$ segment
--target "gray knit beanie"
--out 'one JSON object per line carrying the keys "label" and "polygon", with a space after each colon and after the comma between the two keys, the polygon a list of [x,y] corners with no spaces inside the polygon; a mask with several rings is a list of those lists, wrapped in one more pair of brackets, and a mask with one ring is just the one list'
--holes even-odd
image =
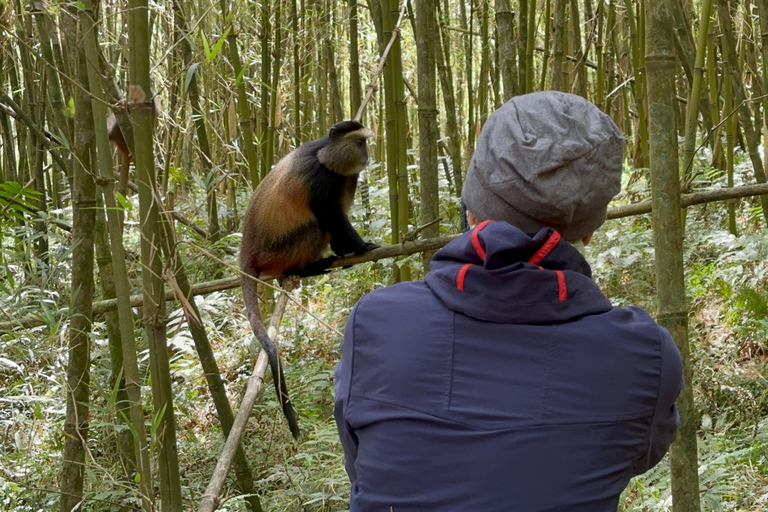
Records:
{"label": "gray knit beanie", "polygon": [[480,220],[506,221],[531,235],[544,227],[554,227],[566,240],[574,242],[593,232],[605,222],[608,202],[621,190],[623,136],[613,121],[593,104],[580,96],[553,91],[545,91],[514,97],[489,116],[480,134],[462,191],[462,198],[466,207]]}

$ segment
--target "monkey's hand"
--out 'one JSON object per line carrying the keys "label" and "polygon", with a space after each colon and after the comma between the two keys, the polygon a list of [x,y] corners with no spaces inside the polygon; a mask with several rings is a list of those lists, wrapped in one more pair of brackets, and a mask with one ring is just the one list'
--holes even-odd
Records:
{"label": "monkey's hand", "polygon": [[286,271],[284,275],[288,276],[307,277],[329,273],[329,268],[332,263],[338,259],[338,256],[328,256],[330,257],[323,258],[309,264],[303,268]]}
{"label": "monkey's hand", "polygon": [[355,254],[360,255],[361,255],[375,249],[379,248],[380,246],[376,244],[372,243],[364,243],[366,244],[360,246],[355,250]]}

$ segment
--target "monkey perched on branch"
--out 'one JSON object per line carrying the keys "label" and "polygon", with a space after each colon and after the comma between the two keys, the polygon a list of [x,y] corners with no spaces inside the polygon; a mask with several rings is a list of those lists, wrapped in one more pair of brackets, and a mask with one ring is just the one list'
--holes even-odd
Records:
{"label": "monkey perched on branch", "polygon": [[[110,140],[118,151],[121,159],[120,165],[119,182],[119,189],[123,190],[127,187],[129,175],[129,170],[133,152],[133,141],[132,132],[127,138],[123,133],[121,128],[114,113],[110,113],[107,119],[107,127]],[[152,90],[152,104],[153,108],[152,113],[152,118],[153,128],[156,129],[158,117],[160,110],[160,104],[158,96]]]}
{"label": "monkey perched on branch", "polygon": [[[267,333],[259,307],[255,280],[249,277],[289,275],[303,276],[314,275],[327,269],[337,257],[346,254],[362,254],[379,246],[364,241],[350,223],[347,215],[353,201],[359,174],[368,163],[367,139],[373,134],[357,121],[345,121],[334,124],[326,137],[305,143],[281,159],[254,191],[244,218],[240,257],[241,280],[245,305],[253,332],[268,356],[277,394],[294,439],[300,438],[295,411],[290,401],[276,346]],[[336,256],[321,258],[329,244]]]}

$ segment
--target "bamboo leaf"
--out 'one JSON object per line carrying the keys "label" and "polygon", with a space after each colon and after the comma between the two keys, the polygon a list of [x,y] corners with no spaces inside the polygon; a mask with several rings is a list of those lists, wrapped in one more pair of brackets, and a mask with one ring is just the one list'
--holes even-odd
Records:
{"label": "bamboo leaf", "polygon": [[206,56],[206,58],[209,62],[211,60],[209,57],[211,51],[208,40],[207,39],[204,33],[201,32],[204,48],[204,52]]}
{"label": "bamboo leaf", "polygon": [[208,62],[210,62],[214,60],[220,51],[223,45],[226,41],[226,39],[232,27],[228,27],[217,41],[213,49],[207,56]]}
{"label": "bamboo leaf", "polygon": [[131,211],[133,206],[131,202],[127,200],[127,198],[122,194],[118,192],[117,191],[116,196],[116,197],[118,201],[124,210],[129,211]]}
{"label": "bamboo leaf", "polygon": [[188,92],[190,83],[194,75],[195,71],[200,64],[199,62],[194,62],[196,63],[191,64],[188,70],[185,78],[184,87],[184,91],[185,95]]}

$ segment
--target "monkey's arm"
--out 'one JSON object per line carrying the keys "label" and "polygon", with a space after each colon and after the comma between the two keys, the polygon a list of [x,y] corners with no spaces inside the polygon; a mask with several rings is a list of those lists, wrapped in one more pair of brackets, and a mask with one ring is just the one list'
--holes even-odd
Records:
{"label": "monkey's arm", "polygon": [[330,219],[326,229],[331,234],[331,249],[338,255],[342,255],[351,253],[362,254],[378,247],[378,245],[372,243],[368,243],[363,240],[351,224],[348,218],[343,212],[339,211],[335,217]]}
{"label": "monkey's arm", "polygon": [[331,235],[331,249],[338,255],[353,253],[362,254],[379,246],[365,242],[351,224],[347,216],[341,208],[341,196],[345,181],[343,177],[330,172],[316,175],[314,186],[311,190],[310,207],[318,222],[321,229]]}

